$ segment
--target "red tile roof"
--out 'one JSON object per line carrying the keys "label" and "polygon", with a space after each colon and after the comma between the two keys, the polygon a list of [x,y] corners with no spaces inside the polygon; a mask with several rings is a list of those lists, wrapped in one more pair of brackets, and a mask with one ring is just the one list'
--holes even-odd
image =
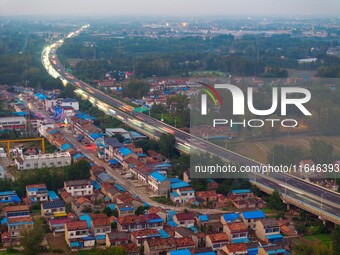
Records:
{"label": "red tile roof", "polygon": [[193,213],[189,212],[185,213],[179,213],[174,216],[176,217],[178,221],[190,220],[194,220],[194,216]]}
{"label": "red tile roof", "polygon": [[67,231],[76,230],[88,229],[87,222],[85,221],[71,221],[66,223],[66,228],[69,230]]}
{"label": "red tile roof", "polygon": [[16,206],[8,206],[3,209],[3,211],[7,213],[8,212],[24,211],[29,211],[29,209],[28,205],[20,205]]}
{"label": "red tile roof", "polygon": [[154,249],[158,247],[165,247],[172,248],[176,247],[176,243],[174,238],[155,238],[151,239],[147,239],[147,241],[149,248],[153,248]]}
{"label": "red tile roof", "polygon": [[43,184],[36,184],[28,185],[26,186],[27,190],[29,188],[46,188],[46,184],[42,183]]}
{"label": "red tile roof", "polygon": [[29,216],[25,217],[12,217],[8,218],[8,223],[14,223],[29,222],[33,222],[33,217]]}
{"label": "red tile roof", "polygon": [[93,218],[92,219],[92,225],[95,227],[101,227],[110,226],[110,222],[109,218],[105,215],[107,217]]}
{"label": "red tile roof", "polygon": [[132,235],[136,238],[144,238],[152,235],[156,235],[159,234],[159,231],[155,229],[141,229],[143,230],[138,230],[131,233],[131,235]]}
{"label": "red tile roof", "polygon": [[212,243],[217,243],[226,242],[228,241],[228,237],[226,233],[215,233],[213,234],[207,235],[210,239]]}
{"label": "red tile roof", "polygon": [[227,226],[230,230],[231,232],[232,233],[247,232],[247,229],[244,223],[242,222],[232,222],[234,223],[228,223]]}
{"label": "red tile roof", "polygon": [[195,244],[192,238],[190,237],[184,237],[182,238],[176,238],[175,240],[177,248],[186,247],[195,247]]}
{"label": "red tile roof", "polygon": [[248,251],[247,246],[243,243],[239,243],[237,244],[226,244],[226,247],[230,253],[244,252],[245,254]]}
{"label": "red tile roof", "polygon": [[200,191],[196,192],[196,197],[206,197],[217,196],[216,191],[217,190],[211,190],[207,191]]}
{"label": "red tile roof", "polygon": [[122,247],[126,252],[127,253],[136,253],[138,252],[139,254],[140,248],[134,243],[128,243],[130,244],[120,245],[120,247]]}

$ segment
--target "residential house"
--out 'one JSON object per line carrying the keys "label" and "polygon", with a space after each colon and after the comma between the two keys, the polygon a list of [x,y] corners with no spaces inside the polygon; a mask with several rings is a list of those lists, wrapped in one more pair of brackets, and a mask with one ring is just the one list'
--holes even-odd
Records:
{"label": "residential house", "polygon": [[220,218],[222,224],[225,225],[229,223],[236,222],[241,222],[241,217],[239,213],[226,213],[221,216],[221,220]]}
{"label": "residential house", "polygon": [[118,149],[114,152],[114,157],[123,167],[127,168],[127,165],[123,163],[129,158],[132,157],[136,159],[138,159],[138,155],[134,153],[133,152],[133,151],[125,147],[122,147]]}
{"label": "residential house", "polygon": [[[223,246],[221,251],[224,252],[225,255],[248,255],[248,251],[247,246],[243,243],[236,243],[238,244],[233,243],[231,244],[227,244],[224,246]],[[223,255],[221,254],[217,253],[219,254],[217,255]]]}
{"label": "residential house", "polygon": [[105,245],[106,243],[106,234],[112,233],[111,232],[111,224],[109,219],[106,215],[101,213],[102,214],[92,214],[91,217],[91,231],[93,236],[95,237],[97,246],[98,245]]}
{"label": "residential house", "polygon": [[120,231],[132,231],[149,228],[159,229],[163,229],[164,220],[161,218],[156,214],[149,214],[147,215],[129,215],[118,218],[117,223],[117,229]]}
{"label": "residential house", "polygon": [[230,194],[229,193],[228,198],[233,204],[237,209],[256,209],[263,208],[264,206],[264,201],[260,198],[256,197],[253,192],[248,189],[241,189],[239,190],[232,190]]}
{"label": "residential house", "polygon": [[9,203],[20,203],[21,201],[21,200],[18,195],[17,195],[15,191],[3,191],[1,192],[0,193],[0,204],[3,205]]}
{"label": "residential house", "polygon": [[156,171],[156,172],[151,173],[148,177],[148,187],[154,192],[160,195],[162,195],[167,194],[170,189],[170,181],[163,175]]}
{"label": "residential house", "polygon": [[67,217],[64,217],[60,218],[52,218],[48,220],[48,224],[49,228],[52,232],[53,234],[62,233],[65,231],[65,224],[68,222],[72,221],[72,219]]}
{"label": "residential house", "polygon": [[34,184],[32,185],[27,185],[26,188],[26,196],[33,202],[40,202],[47,201],[48,199],[48,191],[46,185],[47,184]]}
{"label": "residential house", "polygon": [[195,199],[195,190],[191,187],[190,186],[188,187],[179,188],[170,193],[170,199],[173,203],[177,204],[181,204],[193,202]]}
{"label": "residential house", "polygon": [[[71,164],[71,156],[69,152],[59,152],[57,153],[33,155],[24,156],[26,155],[19,156],[15,158],[15,163],[17,167],[18,170],[25,170],[41,168],[48,167],[58,167],[67,166]],[[62,141],[60,145],[58,144],[54,144],[58,147],[59,147],[67,141]],[[55,140],[56,143],[59,140]]]}
{"label": "residential house", "polygon": [[3,210],[5,217],[9,218],[12,217],[26,217],[30,215],[29,207],[26,205],[18,205],[16,206],[8,206],[3,208]]}
{"label": "residential house", "polygon": [[109,198],[110,198],[111,202],[116,202],[117,198],[123,194],[120,190],[113,185],[109,183],[105,182],[101,185],[101,191],[103,194]]}
{"label": "residential house", "polygon": [[154,238],[152,239],[148,239],[144,241],[144,254],[147,255],[159,255],[164,254],[168,251],[176,249],[176,243],[174,238]]}
{"label": "residential house", "polygon": [[195,220],[193,213],[189,212],[185,212],[183,213],[178,213],[174,215],[173,220],[178,226],[180,226],[189,227],[194,226]]}
{"label": "residential house", "polygon": [[114,137],[115,138],[104,138],[105,148],[105,153],[106,159],[110,159],[114,158],[114,154],[115,150],[122,148],[124,145],[118,141],[118,139]]}
{"label": "residential house", "polygon": [[178,250],[193,249],[195,248],[195,244],[192,238],[190,237],[183,237],[181,238],[175,238],[176,248]]}
{"label": "residential house", "polygon": [[94,205],[92,201],[85,197],[78,197],[80,198],[73,199],[71,202],[71,207],[73,212],[77,214],[77,215],[82,214],[86,212],[92,212],[94,208]]}
{"label": "residential house", "polygon": [[32,229],[34,225],[33,217],[29,216],[21,216],[17,217],[12,217],[8,218],[8,233],[10,233],[11,237],[14,238],[20,237],[20,233],[25,229]]}
{"label": "residential house", "polygon": [[143,245],[145,240],[151,238],[161,237],[161,236],[160,232],[156,229],[140,229],[142,230],[138,230],[131,233],[131,242],[135,243],[137,246],[141,246]]}
{"label": "residential house", "polygon": [[106,236],[106,245],[107,247],[114,246],[121,246],[129,243],[130,239],[130,234],[129,232],[125,232],[113,231],[111,233],[107,233]]}
{"label": "residential house", "polygon": [[196,218],[197,220],[197,224],[199,227],[203,227],[203,226],[207,229],[211,230],[214,233],[218,233],[223,232],[223,225],[221,222],[221,218],[222,214],[221,213],[217,213],[215,214],[204,214],[200,215]]}
{"label": "residential house", "polygon": [[140,206],[144,206],[144,202],[143,202],[138,198],[132,196],[132,195],[128,193],[124,193],[118,196],[117,195],[116,202],[118,204],[122,204],[126,205],[131,204],[135,207],[133,208],[138,208]]}
{"label": "residential house", "polygon": [[242,243],[249,242],[248,236],[248,232],[247,228],[243,222],[231,222],[233,223],[228,223],[224,225],[224,231],[227,235],[230,242],[231,241],[233,243]]}
{"label": "residential house", "polygon": [[77,249],[90,247],[94,247],[95,243],[95,239],[94,238],[90,236],[90,231],[89,229],[86,221],[70,221],[72,222],[67,222],[65,225],[65,239],[68,245],[71,249]]}
{"label": "residential house", "polygon": [[134,215],[135,213],[135,209],[133,205],[131,204],[118,204],[116,208],[118,212],[118,217],[120,217],[128,215]]}
{"label": "residential house", "polygon": [[41,204],[41,215],[44,216],[52,216],[56,214],[56,213],[60,214],[61,213],[65,213],[66,215],[65,202],[62,200],[56,199],[58,200],[51,201],[47,201]]}
{"label": "residential house", "polygon": [[156,214],[165,221],[166,221],[167,217],[167,213],[168,214],[166,210],[160,207],[152,207],[148,209],[147,214]]}
{"label": "residential house", "polygon": [[264,219],[265,217],[265,215],[263,211],[259,210],[254,210],[256,211],[250,211],[241,213],[241,218],[244,223],[248,229],[249,228],[250,228],[254,230],[256,229],[256,221],[259,219]]}
{"label": "residential house", "polygon": [[206,191],[200,191],[196,192],[196,200],[201,203],[205,205],[212,205],[213,207],[216,206],[217,202],[217,195],[216,190],[210,190]]}
{"label": "residential house", "polygon": [[279,223],[276,219],[272,218],[267,218],[265,219],[260,219],[256,221],[256,228],[255,232],[257,237],[262,241],[266,243],[269,243],[282,240],[284,238],[283,237],[280,233],[280,228]]}
{"label": "residential house", "polygon": [[229,240],[227,234],[225,233],[214,233],[206,236],[206,247],[210,247],[215,251],[221,249],[222,249],[223,246],[227,244]]}
{"label": "residential house", "polygon": [[64,184],[64,189],[74,197],[81,196],[92,195],[93,193],[93,185],[91,181],[86,179],[82,179],[84,180],[79,180],[65,181]]}

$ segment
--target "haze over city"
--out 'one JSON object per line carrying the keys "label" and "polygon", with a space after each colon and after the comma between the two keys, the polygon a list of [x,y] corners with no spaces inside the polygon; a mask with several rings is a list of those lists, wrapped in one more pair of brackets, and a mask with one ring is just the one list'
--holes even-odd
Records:
{"label": "haze over city", "polygon": [[196,0],[169,0],[165,1],[151,0],[117,0],[113,1],[107,0],[99,0],[95,1],[83,0],[75,0],[71,1],[65,0],[54,1],[50,0],[32,0],[28,1],[24,0],[0,0],[0,16],[15,15],[43,15],[104,16],[131,15],[146,16],[150,15],[155,16],[218,16],[237,15],[256,16],[260,15],[277,16],[339,16],[340,10],[340,1],[334,0],[324,0],[326,1],[311,0],[307,1],[303,0],[256,0],[252,1],[244,0],[212,0],[208,1]]}

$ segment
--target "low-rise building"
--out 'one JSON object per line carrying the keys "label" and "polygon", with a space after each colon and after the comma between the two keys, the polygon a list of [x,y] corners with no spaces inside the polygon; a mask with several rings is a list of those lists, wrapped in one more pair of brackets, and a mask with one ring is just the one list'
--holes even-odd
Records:
{"label": "low-rise building", "polygon": [[25,229],[32,229],[34,224],[33,218],[30,216],[21,216],[19,217],[12,217],[8,218],[8,234],[9,232],[13,239],[14,238],[20,237],[20,233]]}
{"label": "low-rise building", "polygon": [[12,217],[26,217],[30,215],[29,207],[26,205],[19,205],[15,206],[10,206],[4,207],[3,211],[5,215],[5,217],[9,218]]}
{"label": "low-rise building", "polygon": [[248,229],[249,228],[250,228],[254,230],[256,229],[256,221],[259,219],[264,219],[265,217],[265,215],[263,211],[259,210],[254,210],[256,211],[250,211],[241,213],[241,218],[244,223]]}
{"label": "low-rise building", "polygon": [[122,204],[118,204],[116,208],[118,212],[118,217],[120,217],[128,215],[134,215],[135,213],[135,209],[133,205],[132,204],[128,205]]}
{"label": "low-rise building", "polygon": [[33,202],[43,202],[48,200],[48,191],[46,185],[47,184],[35,184],[31,185],[27,185],[26,188],[26,196]]}
{"label": "low-rise building", "polygon": [[210,204],[213,206],[216,206],[217,202],[217,194],[215,190],[210,190],[206,191],[200,191],[196,192],[196,197],[197,201],[205,205]]}
{"label": "low-rise building", "polygon": [[185,212],[183,213],[178,213],[174,215],[173,220],[178,226],[189,227],[194,226],[195,222],[195,219],[193,213],[189,212]]}
{"label": "low-rise building", "polygon": [[129,215],[121,217],[117,220],[117,229],[120,231],[134,231],[142,229],[146,229],[150,228],[157,229],[162,229],[165,221],[156,214],[149,214],[147,215]]}
{"label": "low-rise building", "polygon": [[52,201],[47,201],[41,204],[41,215],[44,216],[54,216],[57,212],[58,214],[62,213],[66,213],[65,204],[66,203],[62,200],[59,199]]}
{"label": "low-rise building", "polygon": [[92,195],[93,193],[93,185],[91,181],[87,179],[82,179],[84,180],[79,180],[65,181],[64,184],[64,188],[66,192],[70,193],[73,197],[82,196]]}
{"label": "low-rise building", "polygon": [[258,255],[284,255],[286,254],[286,250],[281,246],[272,245],[268,246],[260,246],[258,249]]}
{"label": "low-rise building", "polygon": [[41,168],[50,167],[60,167],[67,166],[71,164],[71,155],[67,152],[57,152],[59,153],[45,154],[34,155],[24,156],[20,156],[15,159],[15,163],[19,171],[20,170],[24,170]]}
{"label": "low-rise building", "polygon": [[237,209],[259,209],[264,207],[264,201],[260,198],[256,197],[252,191],[248,189],[241,189],[237,190],[232,190],[230,194],[229,193],[228,198],[233,204]]}
{"label": "low-rise building", "polygon": [[78,215],[84,214],[85,213],[92,212],[94,208],[94,206],[93,202],[89,199],[85,197],[79,197],[75,199],[74,198],[71,202],[71,205],[72,211]]}
{"label": "low-rise building", "polygon": [[248,231],[244,223],[242,222],[234,222],[230,223],[227,223],[224,227],[224,231],[227,235],[230,242],[231,241],[233,243],[244,243],[249,242],[248,235]]}
{"label": "low-rise building", "polygon": [[65,239],[68,245],[71,249],[76,249],[89,247],[93,247],[95,244],[95,239],[90,235],[90,231],[89,229],[86,221],[70,221],[72,222],[67,222],[65,225]]}
{"label": "low-rise building", "polygon": [[255,232],[257,237],[262,241],[266,243],[272,242],[279,241],[283,239],[283,237],[280,233],[280,228],[279,224],[277,220],[273,218],[267,218],[265,219],[260,219],[256,221],[256,228]]}
{"label": "low-rise building", "polygon": [[210,247],[215,251],[221,249],[224,245],[228,244],[229,239],[226,233],[213,233],[215,234],[210,234],[206,236],[206,247]]}
{"label": "low-rise building", "polygon": [[1,192],[0,193],[0,204],[15,203],[20,203],[21,201],[20,197],[17,195],[15,191],[3,191]]}
{"label": "low-rise building", "polygon": [[170,199],[173,203],[177,204],[181,204],[188,203],[195,200],[195,190],[191,187],[190,186],[188,187],[179,188],[170,193]]}
{"label": "low-rise building", "polygon": [[63,218],[58,218],[54,219],[52,218],[48,220],[48,224],[49,228],[52,232],[53,233],[63,233],[65,230],[65,224],[72,221],[72,219],[65,217]]}
{"label": "low-rise building", "polygon": [[153,239],[149,239],[145,240],[144,245],[144,254],[147,255],[157,255],[164,254],[168,251],[176,249],[176,243],[174,239],[175,238],[155,238]]}
{"label": "low-rise building", "polygon": [[14,116],[10,117],[1,117],[0,120],[0,130],[8,130],[6,129],[13,130],[22,130],[26,128],[26,119],[27,118],[18,116]]}
{"label": "low-rise building", "polygon": [[121,246],[129,243],[130,239],[130,233],[126,232],[112,231],[111,233],[107,233],[106,236],[106,245],[107,247],[114,246]]}
{"label": "low-rise building", "polygon": [[151,190],[160,195],[162,195],[167,194],[170,189],[170,181],[163,175],[156,171],[156,172],[151,173],[148,177],[148,186]]}
{"label": "low-rise building", "polygon": [[141,229],[143,230],[138,230],[131,233],[131,242],[135,243],[138,246],[143,246],[145,240],[148,239],[152,238],[161,237],[161,235],[157,229]]}

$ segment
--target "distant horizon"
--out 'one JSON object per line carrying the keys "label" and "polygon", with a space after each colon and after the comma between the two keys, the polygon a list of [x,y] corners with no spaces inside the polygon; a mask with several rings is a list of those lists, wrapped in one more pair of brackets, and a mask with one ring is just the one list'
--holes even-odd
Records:
{"label": "distant horizon", "polygon": [[56,1],[48,0],[0,0],[0,16],[5,17],[48,17],[55,16],[62,17],[93,18],[102,17],[106,18],[115,17],[160,17],[164,18],[177,17],[197,18],[198,17],[226,17],[230,16],[237,17],[287,17],[298,18],[302,17],[311,18],[316,17],[323,18],[340,18],[340,1],[336,0],[326,0],[322,1],[316,0],[255,0],[251,1],[247,0],[211,0],[207,1],[201,0],[165,0],[161,1],[157,0],[99,0],[95,1],[87,0],[60,0]]}

